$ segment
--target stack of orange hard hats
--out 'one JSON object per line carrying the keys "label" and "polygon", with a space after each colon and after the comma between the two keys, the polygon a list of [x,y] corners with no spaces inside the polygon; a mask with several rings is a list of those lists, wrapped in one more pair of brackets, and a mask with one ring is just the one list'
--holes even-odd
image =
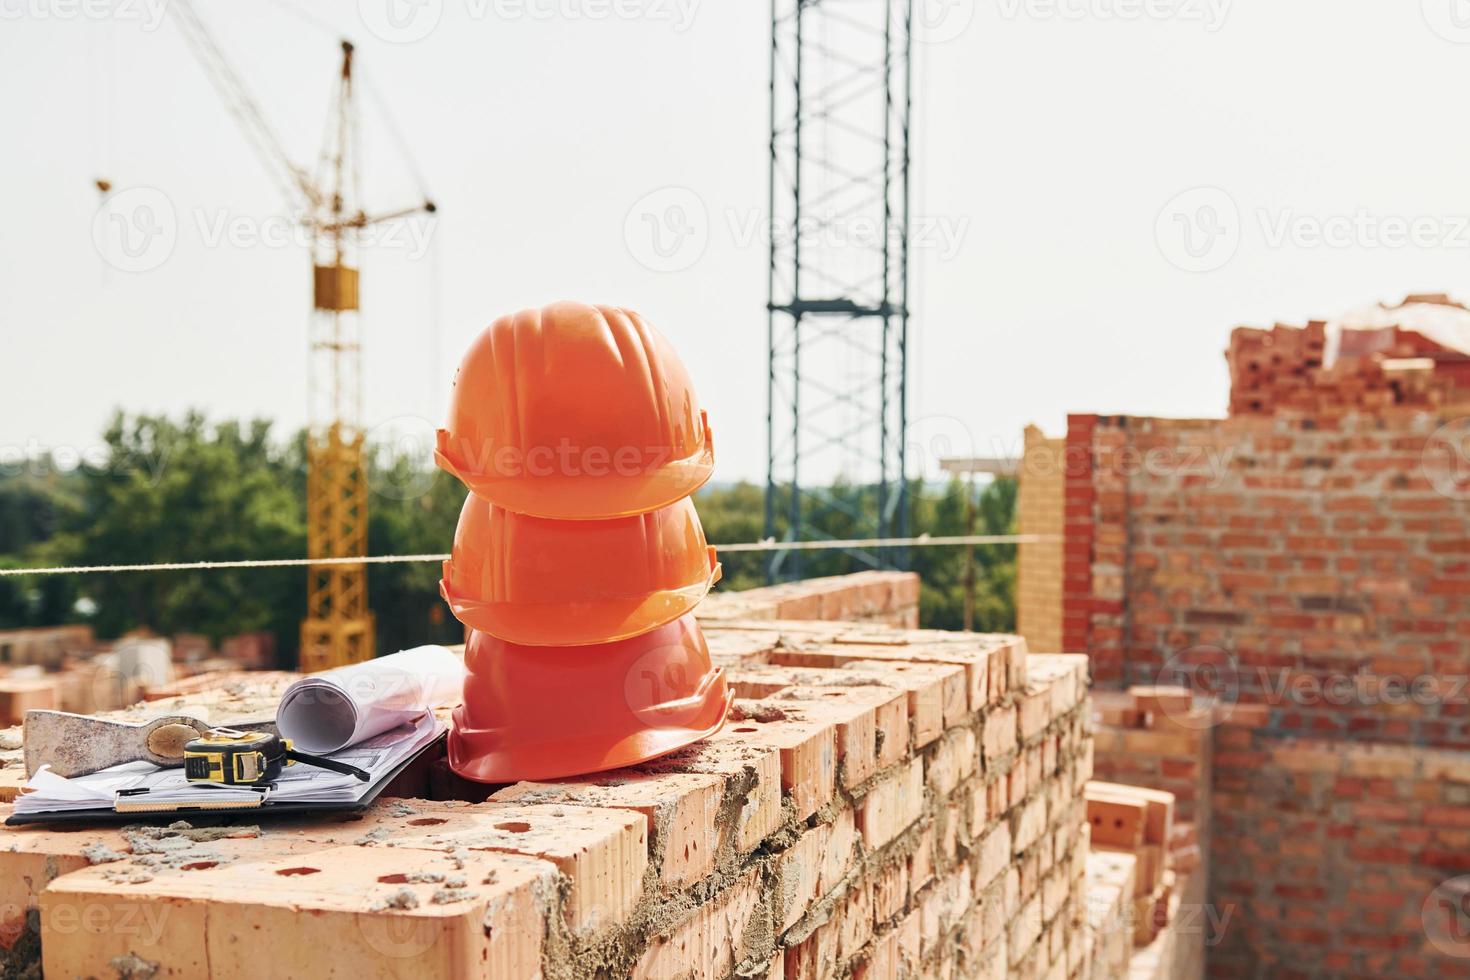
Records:
{"label": "stack of orange hard hats", "polygon": [[669,343],[633,311],[565,302],[500,318],[478,337],[460,365],[451,402],[449,428],[439,430],[436,462],[470,487],[440,587],[455,616],[467,626],[465,694],[449,739],[449,764],[462,776],[487,783],[591,773],[647,760],[703,738],[721,727],[730,701],[722,670],[715,668],[692,610],[720,576],[690,496],[713,472],[713,440],[688,375]]}

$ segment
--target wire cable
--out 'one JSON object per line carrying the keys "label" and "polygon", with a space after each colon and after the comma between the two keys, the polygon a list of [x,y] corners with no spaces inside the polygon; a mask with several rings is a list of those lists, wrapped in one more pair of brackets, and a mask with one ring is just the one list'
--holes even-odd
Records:
{"label": "wire cable", "polygon": [[[174,562],[20,568],[0,568],[0,577],[31,575],[93,574],[257,568],[275,568],[444,562],[452,557],[446,553],[379,556]],[[792,550],[808,551],[861,548],[922,547],[939,547],[981,544],[1028,544],[1061,541],[1060,535],[985,535],[931,536],[926,534],[915,537],[788,542],[773,539],[716,546],[721,553],[761,552]]]}

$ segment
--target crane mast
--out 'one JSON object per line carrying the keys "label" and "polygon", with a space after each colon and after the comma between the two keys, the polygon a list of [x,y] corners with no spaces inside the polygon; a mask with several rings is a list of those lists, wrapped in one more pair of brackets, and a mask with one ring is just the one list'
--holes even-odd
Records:
{"label": "crane mast", "polygon": [[[363,446],[358,251],[362,214],[353,207],[360,192],[353,79],[353,46],[344,40],[338,92],[333,107],[334,118],[320,163],[324,173],[322,220],[312,221],[313,299],[309,343],[310,414],[307,436],[307,550],[309,559],[367,556],[368,496],[363,464]],[[300,667],[307,672],[364,661],[374,656],[374,620],[368,605],[365,564],[343,563],[308,567],[307,611],[300,631]]]}
{"label": "crane mast", "polygon": [[307,558],[337,560],[309,566],[306,616],[300,628],[300,670],[310,672],[358,662],[374,657],[374,619],[368,605],[365,564],[340,559],[364,558],[367,552],[368,495],[364,469],[358,252],[361,230],[370,225],[436,209],[432,201],[371,217],[361,208],[357,106],[354,96],[354,46],[345,39],[341,44],[342,60],[326,138],[313,173],[293,162],[241,77],[229,63],[188,0],[174,0],[168,10],[230,112],[310,234],[313,269],[313,303],[309,331],[309,419],[306,442],[307,468]]}

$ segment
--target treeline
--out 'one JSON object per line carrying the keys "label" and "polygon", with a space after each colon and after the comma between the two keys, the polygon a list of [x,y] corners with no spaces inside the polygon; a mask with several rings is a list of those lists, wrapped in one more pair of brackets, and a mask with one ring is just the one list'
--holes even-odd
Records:
{"label": "treeline", "polygon": [[[267,421],[210,421],[197,412],[175,419],[118,413],[109,424],[97,449],[79,456],[0,460],[0,568],[297,558],[306,555],[304,435],[281,438]],[[0,629],[87,621],[105,638],[144,626],[163,635],[198,632],[215,640],[244,631],[267,630],[275,634],[283,665],[294,662],[305,601],[305,570],[288,568],[0,577]],[[370,462],[369,553],[376,555],[448,552],[465,491],[454,478],[427,469],[421,459],[378,450]],[[382,651],[429,642],[456,642],[463,634],[438,597],[439,566],[433,563],[372,565],[367,579]],[[912,548],[909,565],[923,576],[922,612],[925,625],[958,629],[963,618],[965,548]],[[697,500],[708,539],[714,543],[756,541],[763,534],[763,487],[739,484],[703,490]],[[975,549],[977,630],[1013,629],[1014,547],[981,545]],[[937,536],[966,533],[968,518],[966,487],[957,481],[934,492],[914,486],[911,527]],[[975,531],[986,534],[1010,533],[1014,523],[1014,484],[999,480],[976,495]],[[764,585],[767,556],[756,553],[724,554],[725,589]],[[809,552],[800,557],[803,577],[854,571],[867,566],[842,552]],[[867,489],[837,485],[826,491],[843,511],[875,505]]]}

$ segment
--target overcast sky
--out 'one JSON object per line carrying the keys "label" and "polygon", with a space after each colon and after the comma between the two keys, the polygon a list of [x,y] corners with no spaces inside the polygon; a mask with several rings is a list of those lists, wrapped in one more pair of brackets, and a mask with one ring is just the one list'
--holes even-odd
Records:
{"label": "overcast sky", "polygon": [[[1457,291],[1470,274],[1470,136],[1461,102],[1470,85],[1470,5],[1454,0],[1353,4],[1315,0],[924,0],[915,55],[914,217],[932,236],[915,247],[911,418],[988,454],[1015,449],[1028,421],[1060,433],[1069,410],[1202,417],[1223,414],[1229,383],[1221,354],[1233,325],[1297,322],[1412,291]],[[366,422],[441,417],[458,353],[491,318],[520,307],[571,297],[637,308],[673,340],[691,369],[717,435],[719,479],[764,478],[766,245],[746,232],[767,198],[767,3],[736,0],[319,0],[278,2],[198,6],[296,158],[314,159],[336,67],[338,33],[359,43],[369,208],[390,209],[417,200],[416,166],[442,209],[437,222],[400,229],[365,256]],[[0,328],[4,332],[0,449],[91,446],[112,409],[271,417],[292,429],[304,421],[309,257],[284,231],[278,192],[157,0],[0,0]],[[673,194],[696,219],[694,244],[671,263],[651,252],[642,214],[662,215]],[[110,213],[173,231],[136,256],[121,249]],[[406,161],[379,105],[387,105],[415,162]],[[92,180],[109,178],[116,196],[104,204]]]}

